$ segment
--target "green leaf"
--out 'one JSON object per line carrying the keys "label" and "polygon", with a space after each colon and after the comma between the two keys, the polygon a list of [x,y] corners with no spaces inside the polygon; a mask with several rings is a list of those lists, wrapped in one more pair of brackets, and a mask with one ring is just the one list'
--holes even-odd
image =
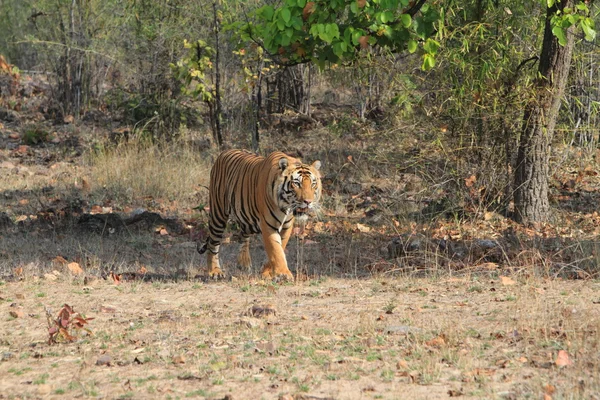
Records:
{"label": "green leaf", "polygon": [[411,39],[410,39],[407,44],[407,48],[410,54],[414,53],[417,49],[417,43],[415,40]]}
{"label": "green leaf", "polygon": [[432,69],[435,65],[435,57],[430,54],[425,54],[424,57],[422,67],[422,69],[426,71]]}
{"label": "green leaf", "polygon": [[358,14],[358,6],[356,1],[353,1],[350,6],[350,9],[353,14]]}
{"label": "green leaf", "polygon": [[435,55],[440,46],[440,44],[434,40],[432,39],[427,39],[423,47],[426,52],[432,55]]}
{"label": "green leaf", "polygon": [[274,10],[272,6],[263,6],[259,14],[263,16],[265,19],[269,21],[272,20],[273,14],[274,14]]}
{"label": "green leaf", "polygon": [[381,18],[381,22],[384,23],[394,21],[395,18],[393,13],[390,11],[386,11],[382,13]]}
{"label": "green leaf", "polygon": [[560,45],[563,46],[566,44],[566,38],[564,30],[560,27],[558,26],[554,26],[552,29],[552,33],[556,36],[558,40]]}
{"label": "green leaf", "polygon": [[291,18],[291,13],[290,9],[286,8],[283,8],[281,11],[281,16],[286,25],[290,22]]}
{"label": "green leaf", "polygon": [[297,6],[301,8],[304,8],[306,4],[306,0],[297,0]]}
{"label": "green leaf", "polygon": [[402,14],[401,16],[401,20],[404,27],[407,28],[411,26],[412,24],[412,17],[408,14]]}
{"label": "green leaf", "polygon": [[593,22],[590,18],[586,18],[582,20],[580,24],[583,31],[585,35],[585,39],[588,41],[592,41],[595,39],[596,33],[595,29],[593,29]]}
{"label": "green leaf", "polygon": [[547,0],[547,4],[548,8],[550,8],[555,4],[555,0]]}

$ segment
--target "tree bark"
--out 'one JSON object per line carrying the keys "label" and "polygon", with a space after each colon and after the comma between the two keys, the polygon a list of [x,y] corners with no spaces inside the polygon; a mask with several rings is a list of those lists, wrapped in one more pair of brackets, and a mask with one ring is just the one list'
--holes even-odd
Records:
{"label": "tree bark", "polygon": [[559,45],[558,40],[552,33],[551,19],[557,10],[574,6],[575,0],[562,0],[547,10],[542,49],[539,62],[538,75],[536,79],[533,98],[525,108],[522,130],[517,157],[517,162],[515,172],[515,192],[514,196],[515,210],[514,217],[516,221],[527,224],[547,221],[550,215],[550,208],[548,196],[549,180],[549,163],[553,134],[570,67],[574,43],[573,26],[566,31],[567,43],[563,46]]}
{"label": "tree bark", "polygon": [[222,108],[220,88],[220,50],[219,45],[220,21],[217,10],[218,8],[217,0],[213,0],[214,25],[215,43],[215,73],[214,77],[215,81],[215,113],[214,117],[215,125],[214,124],[215,130],[214,135],[219,148],[223,148],[223,140],[221,124],[222,114]]}

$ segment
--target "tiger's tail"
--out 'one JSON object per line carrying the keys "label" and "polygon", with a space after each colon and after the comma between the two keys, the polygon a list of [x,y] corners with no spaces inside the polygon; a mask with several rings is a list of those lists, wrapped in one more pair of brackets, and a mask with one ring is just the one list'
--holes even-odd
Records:
{"label": "tiger's tail", "polygon": [[204,243],[202,246],[200,243],[197,243],[197,250],[199,254],[204,254],[206,251],[208,247],[208,238]]}

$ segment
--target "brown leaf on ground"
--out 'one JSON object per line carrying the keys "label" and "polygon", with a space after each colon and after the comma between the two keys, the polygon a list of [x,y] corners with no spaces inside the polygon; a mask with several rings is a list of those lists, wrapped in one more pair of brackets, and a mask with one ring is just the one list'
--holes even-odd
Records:
{"label": "brown leaf on ground", "polygon": [[25,314],[24,313],[22,310],[10,310],[9,313],[10,316],[14,318],[23,318]]}
{"label": "brown leaf on ground", "polygon": [[465,185],[468,187],[472,187],[476,181],[476,176],[474,175],[469,176],[471,177],[465,178]]}
{"label": "brown leaf on ground", "polygon": [[557,357],[555,361],[555,364],[560,367],[565,367],[573,365],[573,361],[571,360],[570,359],[568,352],[565,350],[559,350]]}
{"label": "brown leaf on ground", "polygon": [[355,225],[359,232],[363,233],[367,233],[371,231],[371,228],[365,225],[358,223]]}
{"label": "brown leaf on ground", "polygon": [[101,305],[100,310],[101,312],[106,313],[115,313],[117,312],[117,308],[113,306],[109,305]]}
{"label": "brown leaf on ground", "polygon": [[73,274],[76,275],[80,275],[84,273],[84,272],[79,263],[75,262],[72,262],[66,265],[67,269]]}
{"label": "brown leaf on ground", "polygon": [[516,284],[516,281],[515,281],[509,277],[505,276],[500,276],[501,282],[501,284],[505,286],[514,285]]}
{"label": "brown leaf on ground", "polygon": [[424,343],[427,345],[432,347],[439,348],[445,345],[446,344],[446,340],[444,336],[445,335],[440,335]]}
{"label": "brown leaf on ground", "polygon": [[175,364],[185,364],[186,362],[185,357],[182,355],[176,355],[172,357],[172,363]]}
{"label": "brown leaf on ground", "polygon": [[117,274],[111,271],[110,276],[115,284],[117,285],[120,284],[122,278],[122,274]]}
{"label": "brown leaf on ground", "polygon": [[22,276],[23,274],[23,267],[18,267],[14,269],[13,272],[15,276]]}

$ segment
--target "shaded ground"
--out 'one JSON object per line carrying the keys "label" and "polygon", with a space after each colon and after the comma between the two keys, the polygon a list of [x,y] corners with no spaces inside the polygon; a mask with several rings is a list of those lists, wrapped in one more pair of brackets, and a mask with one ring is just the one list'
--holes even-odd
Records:
{"label": "shaded ground", "polygon": [[[494,277],[431,279],[325,279],[281,286],[243,278],[221,283],[181,282],[122,282],[74,279],[62,274],[54,281],[29,277],[20,282],[4,282],[0,288],[0,314],[5,321],[0,327],[1,376],[0,391],[2,398],[226,398],[307,398],[314,399],[405,398],[436,399],[460,396],[467,398],[541,398],[545,393],[552,398],[599,399],[600,283],[588,282],[498,279]],[[82,335],[73,343],[47,344],[46,306],[56,313],[65,302],[86,316],[96,318],[88,323],[93,335]],[[556,365],[559,350],[568,352],[567,366]],[[8,314],[13,310],[23,311],[16,319]]]}

